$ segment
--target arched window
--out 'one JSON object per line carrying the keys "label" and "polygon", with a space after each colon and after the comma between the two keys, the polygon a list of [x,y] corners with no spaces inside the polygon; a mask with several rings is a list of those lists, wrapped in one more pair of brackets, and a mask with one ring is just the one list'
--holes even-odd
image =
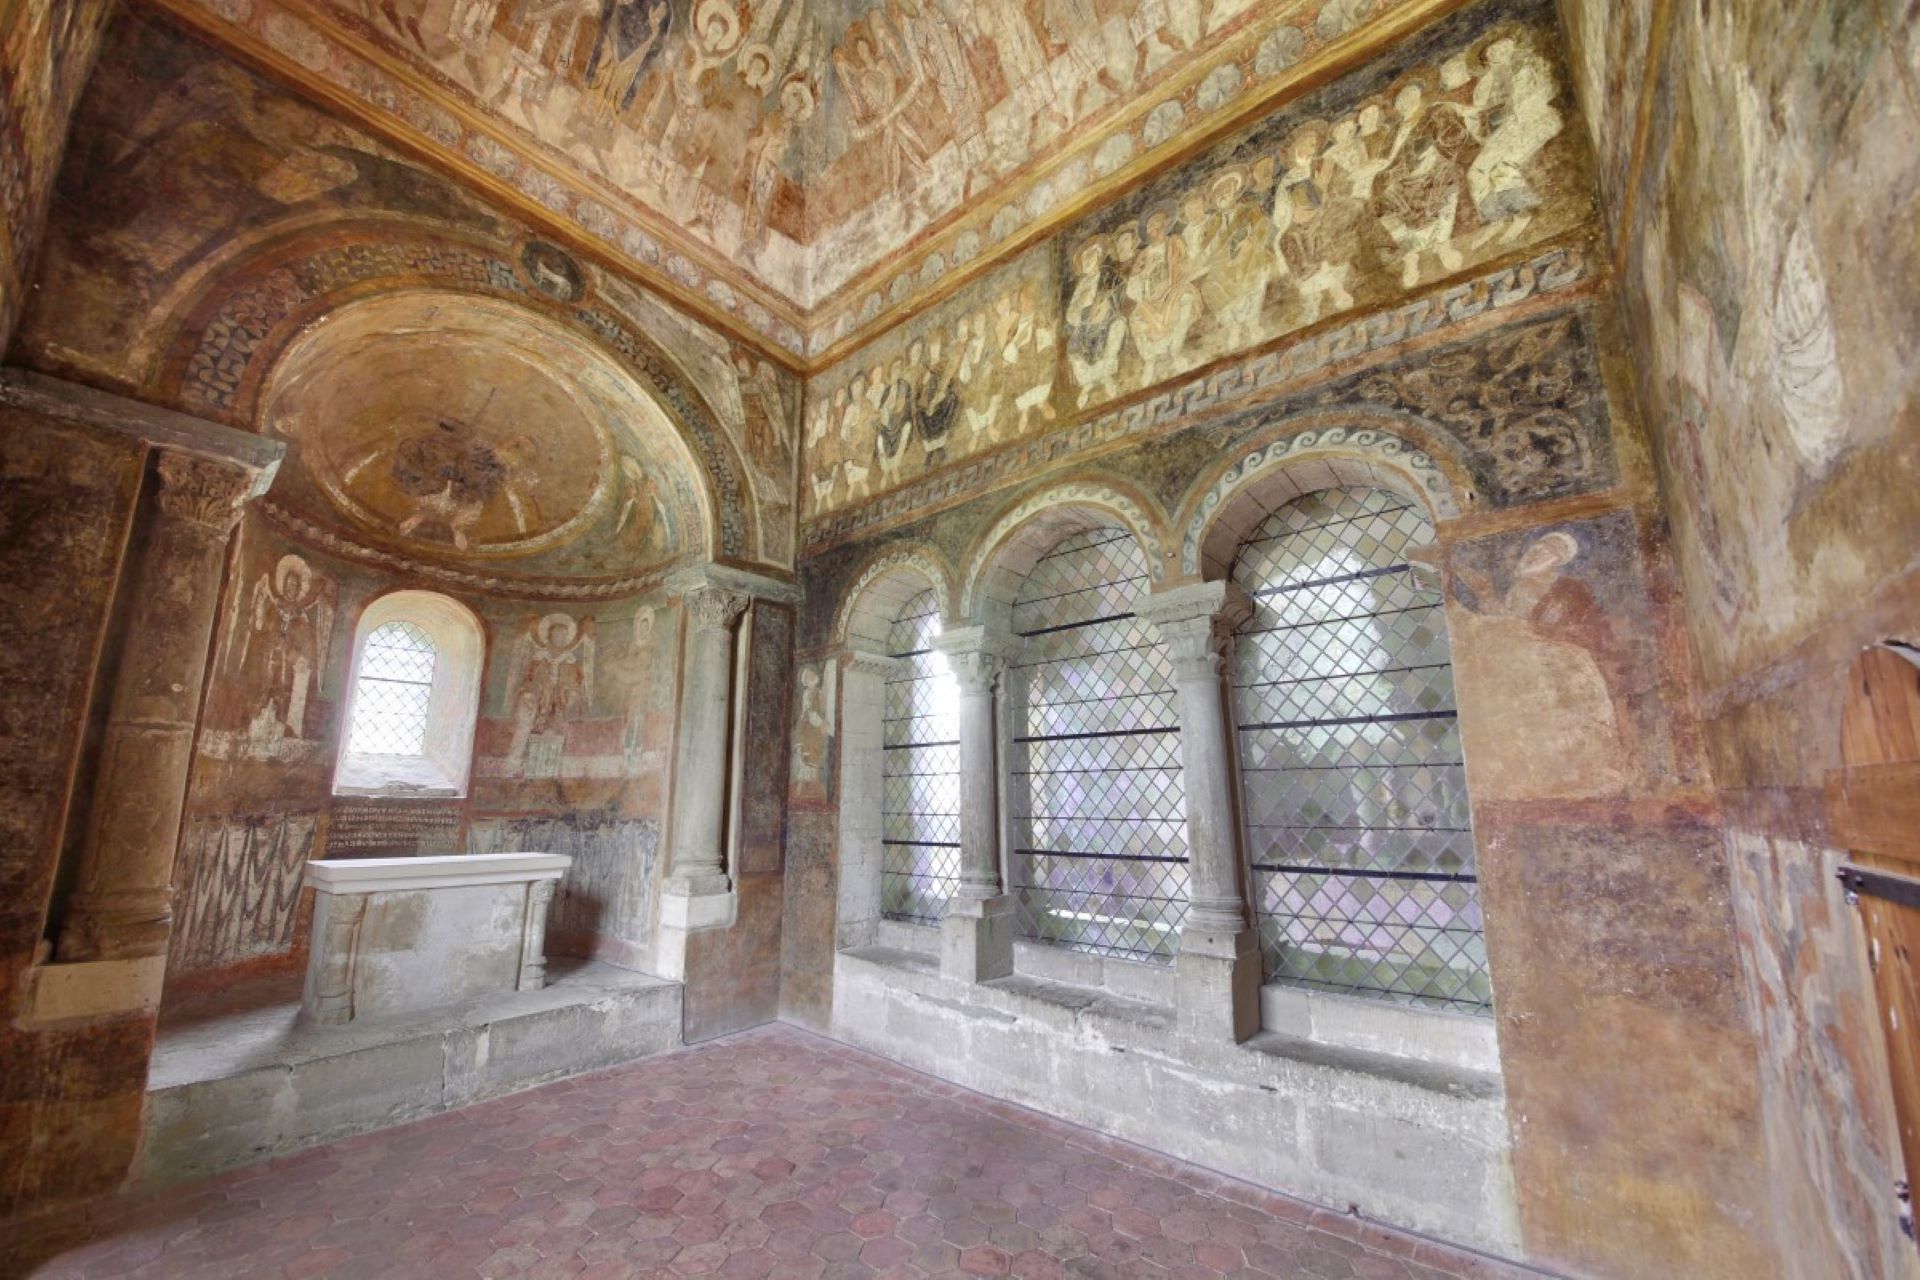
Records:
{"label": "arched window", "polygon": [[1234,698],[1242,775],[1244,821],[1268,980],[1471,1012],[1489,1011],[1491,992],[1442,596],[1409,564],[1408,550],[1432,540],[1432,529],[1420,507],[1392,492],[1353,488],[1305,494],[1274,511],[1240,544],[1232,575],[1257,606],[1235,645]]}
{"label": "arched window", "polygon": [[1012,843],[1009,858],[1018,932],[1033,940],[1127,959],[1166,962],[1174,955],[1187,904],[1187,855],[1179,728],[1171,665],[1150,623],[1133,615],[1134,602],[1150,588],[1146,559],[1129,532],[1103,528],[1067,536],[1035,564],[1013,605],[1012,628],[1026,639],[1022,654],[1008,672],[1008,700],[1013,720],[1009,784]]}
{"label": "arched window", "polygon": [[958,882],[960,840],[958,686],[944,659],[932,646],[941,629],[939,594],[928,588],[904,603],[888,634],[888,654],[903,664],[885,685],[883,721],[882,914],[889,918],[935,924],[941,919]]}
{"label": "arched window", "polygon": [[484,653],[484,636],[478,619],[462,604],[431,592],[401,591],[379,598],[366,609],[356,629],[345,726],[334,789],[337,794],[462,795],[467,788]]}

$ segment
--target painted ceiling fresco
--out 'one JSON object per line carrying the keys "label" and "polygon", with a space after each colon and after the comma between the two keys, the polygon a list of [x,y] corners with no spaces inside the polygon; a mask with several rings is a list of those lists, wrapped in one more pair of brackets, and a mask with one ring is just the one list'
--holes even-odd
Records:
{"label": "painted ceiling fresco", "polygon": [[880,308],[901,302],[1070,204],[1089,183],[1180,145],[1223,117],[1312,76],[1340,46],[1393,34],[1413,17],[1450,8],[1457,0],[876,0],[158,0],[210,35],[355,100],[382,127],[497,183],[617,256],[669,281],[687,299],[796,354],[816,353],[871,323]]}

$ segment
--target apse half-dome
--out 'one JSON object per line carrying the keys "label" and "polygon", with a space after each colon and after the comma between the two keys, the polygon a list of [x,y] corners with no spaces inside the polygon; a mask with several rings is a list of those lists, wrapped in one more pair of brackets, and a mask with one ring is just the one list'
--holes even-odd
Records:
{"label": "apse half-dome", "polygon": [[288,463],[273,494],[274,502],[321,535],[382,552],[536,578],[627,575],[707,550],[708,504],[699,470],[671,421],[634,379],[592,344],[543,317],[499,301],[420,290],[362,300],[338,309],[289,345],[269,376],[263,400],[263,430],[288,442]]}

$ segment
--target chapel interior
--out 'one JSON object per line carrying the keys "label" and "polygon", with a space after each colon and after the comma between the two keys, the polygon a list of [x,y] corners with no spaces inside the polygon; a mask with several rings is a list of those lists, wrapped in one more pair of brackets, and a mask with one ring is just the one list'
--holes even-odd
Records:
{"label": "chapel interior", "polygon": [[1920,3],[1876,0],[0,0],[0,1275],[55,1277],[1656,1277],[1662,1280],[1920,1280],[1912,1197],[1920,1148]]}

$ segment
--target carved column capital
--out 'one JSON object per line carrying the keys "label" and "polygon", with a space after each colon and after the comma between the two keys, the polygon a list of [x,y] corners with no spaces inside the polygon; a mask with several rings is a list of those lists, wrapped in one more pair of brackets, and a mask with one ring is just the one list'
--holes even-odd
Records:
{"label": "carved column capital", "polygon": [[1218,679],[1223,674],[1235,632],[1252,616],[1253,605],[1245,590],[1227,580],[1193,584],[1155,592],[1135,603],[1136,614],[1154,623],[1173,659],[1180,679]]}
{"label": "carved column capital", "polygon": [[224,537],[231,532],[240,519],[247,501],[257,495],[259,472],[254,468],[184,452],[162,449],[157,464],[161,482],[157,497],[161,512],[170,518],[201,527]]}
{"label": "carved column capital", "polygon": [[737,625],[751,600],[750,596],[715,586],[704,586],[691,591],[683,598],[696,628],[730,631]]}
{"label": "carved column capital", "polygon": [[934,646],[945,656],[963,695],[992,693],[1008,664],[1024,647],[1024,638],[980,626],[971,626],[952,630],[935,639]]}

